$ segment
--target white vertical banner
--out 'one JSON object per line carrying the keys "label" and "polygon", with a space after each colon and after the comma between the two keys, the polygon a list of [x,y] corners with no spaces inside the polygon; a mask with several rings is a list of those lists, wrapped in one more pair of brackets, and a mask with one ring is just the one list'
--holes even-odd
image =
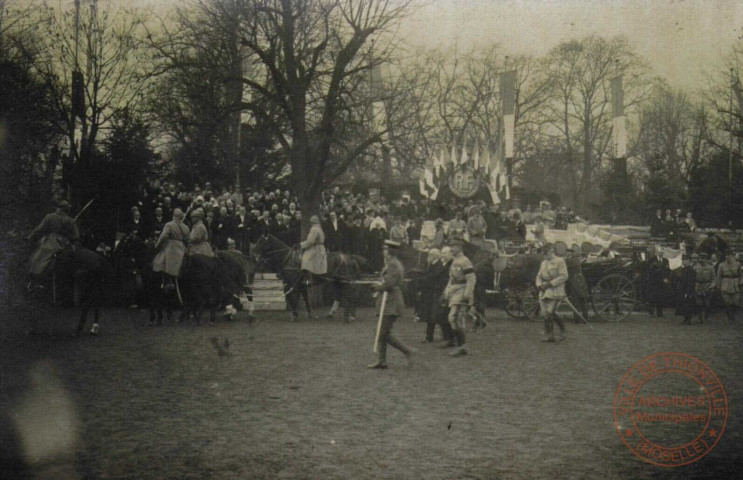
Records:
{"label": "white vertical banner", "polygon": [[514,151],[515,129],[515,114],[504,115],[504,129],[505,151],[505,158],[513,158]]}
{"label": "white vertical banner", "polygon": [[465,165],[466,164],[468,160],[468,156],[466,148],[466,141],[463,141],[462,150],[462,152],[460,160],[461,165]]}

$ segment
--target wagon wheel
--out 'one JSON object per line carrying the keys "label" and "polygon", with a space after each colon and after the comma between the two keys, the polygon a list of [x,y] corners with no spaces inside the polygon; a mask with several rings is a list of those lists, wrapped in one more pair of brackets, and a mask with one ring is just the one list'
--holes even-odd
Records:
{"label": "wagon wheel", "polygon": [[619,321],[625,318],[633,312],[637,301],[637,294],[635,286],[631,279],[622,274],[611,274],[600,279],[598,283],[593,287],[592,291],[593,303],[596,314],[606,321]]}
{"label": "wagon wheel", "polygon": [[505,298],[506,303],[505,308],[507,314],[514,318],[522,319],[537,318],[539,309],[538,296],[538,291],[534,285],[530,284],[522,287],[509,289]]}

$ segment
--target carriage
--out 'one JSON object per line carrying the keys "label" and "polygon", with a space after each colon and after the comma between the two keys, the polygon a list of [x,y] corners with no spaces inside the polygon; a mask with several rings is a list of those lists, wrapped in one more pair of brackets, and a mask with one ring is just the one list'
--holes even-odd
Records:
{"label": "carriage", "polygon": [[[629,255],[609,256],[589,256],[581,258],[581,268],[586,281],[588,295],[586,299],[587,305],[596,317],[606,321],[620,321],[632,314],[641,298],[641,268],[636,255],[630,253]],[[501,297],[501,304],[510,317],[522,319],[536,318],[538,314],[538,291],[534,283],[542,258],[540,254],[517,254],[511,257],[502,257],[495,260],[495,269],[500,271],[501,281],[498,289],[493,292]],[[570,284],[567,289],[570,295]]]}

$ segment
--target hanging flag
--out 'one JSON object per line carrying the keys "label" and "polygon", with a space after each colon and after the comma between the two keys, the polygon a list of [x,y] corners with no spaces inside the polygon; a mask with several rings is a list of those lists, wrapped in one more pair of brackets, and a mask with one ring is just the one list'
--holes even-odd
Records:
{"label": "hanging flag", "polygon": [[501,73],[500,78],[500,91],[502,102],[503,124],[504,129],[503,134],[505,142],[505,149],[504,147],[505,158],[513,158],[515,127],[515,96],[516,70]]}
{"label": "hanging flag", "polygon": [[427,190],[423,176],[419,179],[419,184],[420,194],[425,198],[429,198],[428,190]]}
{"label": "hanging flag", "polygon": [[623,105],[623,94],[622,75],[611,79],[612,110],[613,114],[613,128],[612,132],[614,149],[614,158],[624,158],[626,155],[626,126]]}
{"label": "hanging flag", "polygon": [[466,149],[466,141],[464,141],[462,147],[462,153],[460,161],[461,165],[465,165],[467,162],[468,161],[468,157]]}
{"label": "hanging flag", "polygon": [[456,166],[458,164],[456,152],[456,147],[454,143],[453,142],[452,146],[450,159],[452,164]]}
{"label": "hanging flag", "polygon": [[424,171],[424,177],[426,184],[426,186],[435,189],[435,183],[434,179],[433,172],[431,169],[427,168]]}

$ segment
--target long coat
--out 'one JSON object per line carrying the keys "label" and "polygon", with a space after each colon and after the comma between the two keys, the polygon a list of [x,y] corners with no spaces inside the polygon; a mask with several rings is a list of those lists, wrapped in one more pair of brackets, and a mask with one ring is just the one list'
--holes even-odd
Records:
{"label": "long coat", "polygon": [[[400,317],[404,315],[404,298],[402,289],[404,274],[404,269],[399,260],[395,257],[390,257],[381,272],[381,285],[375,288],[379,291],[387,292],[387,298],[384,311],[384,316],[395,316]],[[382,295],[377,296],[377,310],[381,308]]]}
{"label": "long coat", "polygon": [[186,250],[185,241],[189,234],[189,228],[181,222],[173,220],[165,224],[156,244],[156,248],[160,249],[153,260],[153,271],[158,272],[163,272],[170,275],[175,276],[179,275],[184,255]]}
{"label": "long coat", "polygon": [[327,253],[324,245],[325,237],[322,228],[317,224],[312,224],[306,240],[300,243],[300,247],[302,251],[301,264],[302,269],[318,275],[322,275],[327,273]]}
{"label": "long coat", "polygon": [[[420,285],[420,305],[418,311],[422,320],[428,323],[439,324],[442,316],[441,313],[440,298],[448,282],[448,267],[439,261],[437,261],[428,267]],[[443,314],[444,319],[447,314]]]}
{"label": "long coat", "polygon": [[214,253],[209,243],[209,235],[206,226],[201,222],[197,222],[193,227],[189,235],[189,240],[188,255],[202,255],[210,257],[215,257]]}
{"label": "long coat", "polygon": [[29,240],[34,241],[41,236],[38,249],[32,254],[28,266],[29,273],[39,275],[43,274],[47,269],[53,258],[54,254],[71,245],[71,243],[79,238],[77,229],[72,218],[62,211],[58,211],[45,216],[40,224],[33,230],[29,236]]}
{"label": "long coat", "polygon": [[737,294],[740,290],[739,283],[740,271],[741,265],[735,260],[729,265],[727,261],[720,263],[717,272],[717,285],[722,293],[731,294]]}
{"label": "long coat", "polygon": [[696,281],[696,273],[693,266],[686,266],[681,269],[679,274],[675,277],[676,303],[676,314],[682,316],[690,316],[695,313],[696,305],[695,287]]}
{"label": "long coat", "polygon": [[662,257],[659,259],[655,255],[650,257],[647,263],[648,293],[648,302],[652,305],[664,305],[668,303],[667,299],[671,293],[669,288],[670,282],[670,270],[668,260]]}

